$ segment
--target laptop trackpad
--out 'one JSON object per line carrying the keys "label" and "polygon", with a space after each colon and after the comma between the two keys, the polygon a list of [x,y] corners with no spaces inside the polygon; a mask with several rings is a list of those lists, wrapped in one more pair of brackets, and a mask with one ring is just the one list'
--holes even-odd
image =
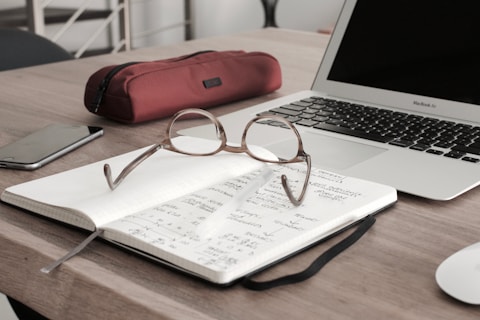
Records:
{"label": "laptop trackpad", "polygon": [[[314,133],[304,132],[302,136],[305,151],[311,155],[313,166],[326,169],[335,169],[342,170],[350,167],[386,151],[386,149],[375,147],[364,144],[340,139]],[[268,146],[268,149],[274,151],[275,154],[281,155],[286,145],[285,141]]]}

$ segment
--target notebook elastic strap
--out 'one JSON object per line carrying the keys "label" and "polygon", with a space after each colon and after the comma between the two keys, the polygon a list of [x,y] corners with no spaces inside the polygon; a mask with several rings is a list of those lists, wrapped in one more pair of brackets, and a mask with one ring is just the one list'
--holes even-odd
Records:
{"label": "notebook elastic strap", "polygon": [[301,272],[266,281],[258,281],[252,280],[251,276],[244,278],[242,285],[248,289],[260,291],[265,290],[284,285],[297,283],[305,280],[311,277],[321,270],[320,269],[336,256],[349,247],[362,237],[375,222],[375,219],[371,214],[362,221],[354,232],[319,256],[311,265]]}

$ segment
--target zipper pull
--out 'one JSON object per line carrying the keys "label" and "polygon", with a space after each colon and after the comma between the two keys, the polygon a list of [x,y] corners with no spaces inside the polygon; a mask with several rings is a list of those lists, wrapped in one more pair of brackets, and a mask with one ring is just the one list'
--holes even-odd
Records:
{"label": "zipper pull", "polygon": [[101,81],[101,82],[97,90],[97,93],[91,105],[92,108],[94,113],[97,113],[101,103],[103,99],[103,97],[108,86],[109,81],[105,78]]}
{"label": "zipper pull", "polygon": [[95,97],[91,104],[91,110],[92,108],[94,113],[97,113],[101,103],[103,100],[106,90],[107,90],[111,80],[117,73],[129,66],[140,63],[141,62],[129,62],[127,63],[121,64],[116,66],[106,74],[107,75],[103,78],[98,87],[96,96]]}

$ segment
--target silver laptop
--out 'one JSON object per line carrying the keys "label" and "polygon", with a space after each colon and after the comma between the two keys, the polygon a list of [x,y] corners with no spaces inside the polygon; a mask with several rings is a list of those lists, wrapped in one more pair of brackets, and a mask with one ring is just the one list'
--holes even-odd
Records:
{"label": "silver laptop", "polygon": [[[343,174],[362,178],[393,186],[402,192],[437,200],[449,200],[478,185],[480,180],[480,128],[480,26],[480,1],[426,0],[391,1],[379,0],[346,0],[335,29],[311,89],[236,112],[220,118],[227,131],[228,140],[239,141],[244,125],[256,114],[272,110],[292,119],[301,133],[306,151],[311,154],[314,166]],[[282,129],[265,126],[265,143],[281,152],[285,143],[282,139]],[[315,107],[320,111],[314,115],[303,116],[302,106],[310,113],[315,113]],[[188,134],[201,134],[201,127],[184,132]],[[345,109],[354,110],[354,114],[345,115]]]}

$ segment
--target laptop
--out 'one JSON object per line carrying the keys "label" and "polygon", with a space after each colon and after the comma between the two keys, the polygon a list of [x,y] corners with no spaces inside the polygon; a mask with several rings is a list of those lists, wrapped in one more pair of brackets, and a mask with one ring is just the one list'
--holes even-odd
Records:
{"label": "laptop", "polygon": [[[312,164],[316,167],[393,186],[399,191],[434,200],[447,200],[452,199],[478,185],[480,180],[480,128],[480,7],[480,1],[425,0],[392,1],[378,0],[346,0],[311,89],[303,91],[235,112],[219,118],[226,128],[229,141],[238,141],[246,123],[254,116],[266,112],[275,112],[291,119],[301,134],[306,152],[312,156]],[[281,154],[286,143],[283,139],[282,129],[265,126],[264,143]],[[201,127],[187,130],[182,133],[201,135]],[[318,113],[302,118],[302,107],[311,113],[318,109]],[[346,109],[355,111],[343,118]],[[365,127],[371,123],[377,124],[373,129]],[[374,114],[372,121],[369,114]]]}

